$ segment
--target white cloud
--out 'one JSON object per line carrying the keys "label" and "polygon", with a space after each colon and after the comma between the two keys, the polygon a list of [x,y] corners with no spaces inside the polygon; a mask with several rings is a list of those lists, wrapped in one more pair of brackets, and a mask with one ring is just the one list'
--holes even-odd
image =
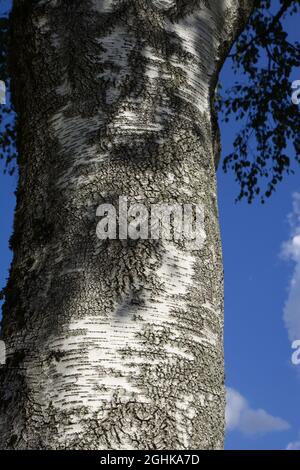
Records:
{"label": "white cloud", "polygon": [[240,419],[242,413],[244,409],[246,409],[248,405],[245,399],[240,393],[235,390],[231,388],[227,388],[226,392],[226,415],[225,413],[226,421],[226,427],[228,431],[235,429],[239,427]]}
{"label": "white cloud", "polygon": [[299,436],[299,440],[297,441],[292,442],[287,445],[286,450],[300,450],[300,434]]}
{"label": "white cloud", "polygon": [[290,239],[284,243],[282,249],[282,253],[285,258],[293,261],[295,264],[294,271],[289,286],[288,296],[284,308],[284,319],[285,325],[288,331],[289,338],[291,342],[300,339],[300,193],[293,193],[293,209],[288,217],[290,225]]}
{"label": "white cloud", "polygon": [[284,420],[280,418],[272,416],[262,409],[251,409],[246,399],[237,391],[231,388],[227,388],[226,422],[226,426],[228,431],[238,430],[247,435],[253,435],[269,433],[269,432],[284,431],[290,428],[290,425]]}

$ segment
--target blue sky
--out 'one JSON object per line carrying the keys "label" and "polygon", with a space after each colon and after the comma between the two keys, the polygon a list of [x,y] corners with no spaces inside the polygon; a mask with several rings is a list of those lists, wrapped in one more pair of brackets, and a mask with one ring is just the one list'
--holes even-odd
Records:
{"label": "blue sky", "polygon": [[[277,421],[270,424],[271,419],[265,419],[266,427],[274,430],[266,433],[254,432],[256,423],[258,429],[264,429],[262,413],[256,413],[251,415],[251,423],[252,435],[244,434],[246,425],[242,426],[243,410],[236,429],[227,432],[226,449],[285,449],[289,443],[299,441],[300,419],[299,393],[300,389],[300,367],[291,364],[291,344],[283,318],[285,305],[289,297],[291,280],[295,275],[297,264],[280,256],[284,242],[291,242],[295,231],[299,230],[299,218],[293,230],[288,217],[293,211],[293,194],[300,193],[299,168],[295,165],[295,175],[287,177],[270,200],[264,206],[257,202],[250,206],[246,203],[233,203],[238,190],[231,174],[225,175],[220,169],[218,173],[219,191],[219,202],[225,273],[225,350],[227,386],[238,392],[247,400],[251,411],[262,409],[273,417],[279,417],[290,425],[289,429],[280,431],[275,429],[288,427]],[[228,125],[221,124],[223,151],[224,155],[230,152],[232,142],[239,125],[231,121]],[[222,72],[222,83],[224,88],[231,85],[234,79],[230,62],[227,62]],[[291,36],[295,36],[299,26],[299,18],[287,18],[286,27]],[[300,70],[295,72],[293,79],[300,79]],[[295,305],[292,314],[297,315]]]}
{"label": "blue sky", "polygon": [[[300,437],[300,408],[299,404],[300,378],[300,366],[293,366],[291,360],[291,341],[283,318],[285,306],[289,315],[297,315],[297,305],[291,301],[287,304],[288,298],[292,299],[298,285],[300,292],[300,248],[298,252],[292,242],[294,234],[300,232],[300,217],[294,216],[294,228],[287,216],[294,210],[300,207],[293,194],[300,193],[300,169],[295,166],[296,175],[287,177],[268,203],[263,206],[259,204],[233,203],[238,190],[231,174],[225,176],[220,169],[218,174],[220,215],[225,269],[225,349],[227,385],[229,389],[230,407],[228,411],[230,419],[230,428],[227,432],[226,449],[285,449],[290,443],[290,448],[296,448]],[[0,173],[0,289],[5,285],[11,254],[8,249],[8,240],[11,234],[15,200],[13,194],[16,183],[16,176],[11,177]],[[232,122],[221,126],[222,134],[223,154],[229,153],[238,124]],[[224,87],[231,85],[234,78],[228,62],[223,69],[222,82]],[[299,27],[295,19],[286,21],[288,30],[293,35]],[[290,260],[281,256],[283,242],[288,242],[286,249],[290,255]],[[7,0],[0,0],[0,13],[11,3]],[[300,70],[295,72],[295,80],[300,78]],[[294,288],[290,287],[294,277]]]}

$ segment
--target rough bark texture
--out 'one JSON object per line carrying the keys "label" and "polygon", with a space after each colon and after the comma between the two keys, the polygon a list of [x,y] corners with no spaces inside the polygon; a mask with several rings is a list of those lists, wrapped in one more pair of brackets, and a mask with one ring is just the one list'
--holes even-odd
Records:
{"label": "rough bark texture", "polygon": [[[6,291],[2,330],[8,353],[7,365],[0,368],[0,447],[6,449],[214,449],[223,447],[224,422],[223,321],[223,275],[217,205],[215,172],[219,149],[217,130],[211,104],[219,69],[238,31],[247,19],[251,2],[232,0],[38,0],[16,0],[12,17],[12,66],[14,103],[19,116],[19,136],[18,141],[20,174],[14,232],[11,242],[14,258]],[[100,203],[110,202],[116,205],[120,195],[127,195],[130,201],[149,203],[197,203],[203,206],[205,240],[200,250],[191,252],[187,243],[144,240],[130,241],[100,241],[96,236],[96,209]]]}

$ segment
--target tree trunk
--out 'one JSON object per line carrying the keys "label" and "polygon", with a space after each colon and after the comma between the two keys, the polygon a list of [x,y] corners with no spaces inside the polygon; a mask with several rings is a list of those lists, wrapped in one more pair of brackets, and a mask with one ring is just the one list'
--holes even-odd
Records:
{"label": "tree trunk", "polygon": [[[218,131],[212,104],[219,70],[238,32],[247,19],[251,2],[234,0],[38,0],[15,0],[12,16],[12,45],[11,64],[13,99],[18,115],[18,145],[20,174],[14,232],[11,241],[14,254],[3,310],[2,337],[7,347],[7,363],[0,368],[0,448],[7,449],[218,449],[223,447],[224,429],[223,315],[223,277],[215,176],[219,154]],[[186,238],[167,240],[100,240],[96,235],[97,207],[105,202],[117,207],[120,196],[126,196],[129,204],[142,201],[148,208],[152,204],[197,204],[203,208],[202,242],[198,249],[192,249]]]}

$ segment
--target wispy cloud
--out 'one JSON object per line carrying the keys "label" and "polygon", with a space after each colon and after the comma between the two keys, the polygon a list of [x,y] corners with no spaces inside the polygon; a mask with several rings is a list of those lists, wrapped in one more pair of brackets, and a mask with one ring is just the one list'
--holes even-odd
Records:
{"label": "wispy cloud", "polygon": [[286,450],[300,450],[300,434],[299,436],[299,440],[297,441],[291,442],[287,445]]}
{"label": "wispy cloud", "polygon": [[300,193],[293,193],[293,207],[292,211],[289,215],[288,218],[290,226],[290,239],[284,243],[282,249],[282,253],[285,258],[294,262],[295,264],[294,271],[289,286],[288,296],[284,308],[284,321],[288,332],[289,338],[291,342],[300,339]]}
{"label": "wispy cloud", "polygon": [[272,432],[284,431],[289,429],[290,427],[289,423],[282,419],[271,415],[262,409],[252,409],[246,399],[237,391],[231,388],[227,388],[226,422],[227,431],[237,430],[247,435],[259,435]]}

